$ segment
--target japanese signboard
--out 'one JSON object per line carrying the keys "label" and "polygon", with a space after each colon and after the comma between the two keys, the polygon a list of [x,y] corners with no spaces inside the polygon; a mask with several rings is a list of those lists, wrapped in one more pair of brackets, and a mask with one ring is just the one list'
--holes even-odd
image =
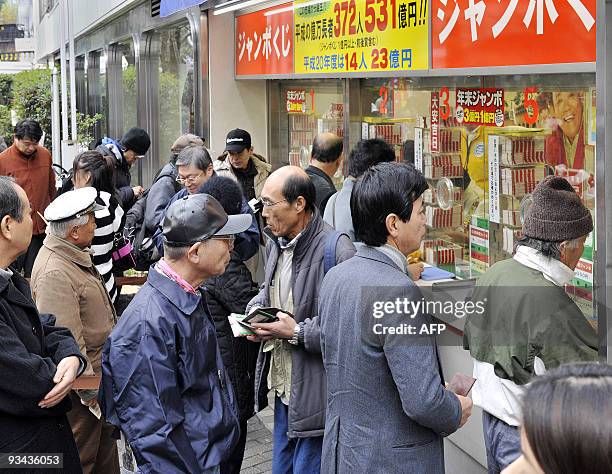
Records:
{"label": "japanese signboard", "polygon": [[500,223],[500,186],[499,171],[500,161],[499,138],[500,137],[492,135],[488,137],[488,144],[489,148],[488,152],[489,198],[489,219],[491,222]]}
{"label": "japanese signboard", "polygon": [[[291,3],[237,17],[236,26],[236,48],[235,59],[236,75],[288,74],[293,73],[293,50],[294,46],[293,35],[293,13],[290,8]],[[283,11],[285,7],[289,7],[289,11]]]}
{"label": "japanese signboard", "polygon": [[286,97],[286,109],[288,113],[306,113],[306,92],[303,88],[298,90],[287,90]]}
{"label": "japanese signboard", "polygon": [[431,93],[430,114],[430,125],[431,129],[430,138],[430,148],[432,153],[439,152],[439,123],[440,119],[439,110],[439,94],[436,90]]}
{"label": "japanese signboard", "polygon": [[295,26],[295,73],[340,73],[392,71],[402,71],[428,68],[428,0],[331,0],[315,4],[311,1],[301,0],[295,2],[294,18]]}
{"label": "japanese signboard", "polygon": [[588,62],[595,61],[596,30],[595,26],[596,10],[596,0],[478,0],[432,0],[432,68],[483,67],[489,66]]}
{"label": "japanese signboard", "polygon": [[456,118],[459,123],[492,126],[496,126],[500,127],[504,125],[504,93],[503,89],[491,88],[471,89],[457,88],[456,93]]}

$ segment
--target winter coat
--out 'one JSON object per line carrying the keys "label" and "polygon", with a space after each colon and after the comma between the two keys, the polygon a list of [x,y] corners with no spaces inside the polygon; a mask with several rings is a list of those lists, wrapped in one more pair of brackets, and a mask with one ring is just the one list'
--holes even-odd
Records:
{"label": "winter coat", "polygon": [[228,317],[231,313],[244,314],[247,304],[258,293],[256,285],[252,282],[251,274],[236,252],[232,252],[230,261],[224,273],[205,282],[207,297],[208,307],[215,324],[217,339],[222,358],[231,380],[236,396],[240,419],[245,420],[249,419],[254,413],[254,377],[259,345],[249,341],[244,337],[234,337],[231,328]]}
{"label": "winter coat", "polygon": [[457,430],[461,419],[460,401],[452,392],[445,390],[435,339],[432,335],[388,335],[376,333],[376,323],[387,329],[409,323],[419,330],[423,324],[430,324],[433,318],[421,312],[414,314],[387,314],[377,319],[372,310],[374,302],[393,302],[397,300],[421,301],[422,295],[412,280],[387,256],[374,247],[360,245],[355,257],[331,269],[322,283],[319,307],[323,358],[328,380],[327,411],[321,469],[321,473],[354,472],[405,473],[444,473],[443,437]]}
{"label": "winter coat", "polygon": [[[324,256],[327,240],[335,231],[325,223],[316,209],[312,218],[302,233],[294,250],[292,262],[292,278],[293,312],[296,322],[301,323],[304,341],[292,351],[291,385],[288,415],[288,435],[292,438],[323,436],[325,420],[325,410],[327,397],[326,376],[322,362],[318,310],[319,292],[324,275]],[[273,280],[280,253],[279,240],[267,230],[263,231],[269,239],[266,248],[267,258],[264,283],[258,295],[248,304],[247,313],[256,307],[270,307],[270,285]],[[256,372],[256,411],[266,407],[267,379],[271,352],[263,352],[263,343],[259,353]],[[344,234],[339,239],[336,246],[336,264],[353,257],[356,248]]]}
{"label": "winter coat", "polygon": [[215,467],[225,460],[233,450],[239,438],[239,427],[233,390],[219,352],[214,325],[203,293],[190,294],[152,266],[149,271],[147,281],[124,312],[104,347],[102,365],[102,380],[99,398],[102,410],[108,422],[122,429],[134,453],[140,472],[146,474],[169,473],[199,473]]}
{"label": "winter coat", "polygon": [[102,349],[115,323],[116,317],[114,307],[104,285],[102,278],[94,265],[90,254],[70,243],[53,235],[47,235],[33,267],[31,284],[33,296],[39,311],[54,314],[59,324],[70,329],[79,346],[81,353],[87,356],[88,362],[86,375],[100,374],[100,369]]}
{"label": "winter coat", "polygon": [[146,206],[144,214],[144,225],[146,228],[146,235],[152,235],[161,221],[164,215],[166,207],[174,195],[181,190],[181,185],[176,181],[177,175],[177,170],[175,165],[171,163],[167,163],[161,170],[155,180],[149,189],[146,198]]}
{"label": "winter coat", "polygon": [[83,370],[86,361],[79,351],[79,347],[68,329],[55,325],[55,317],[48,315],[39,315],[31,296],[28,284],[19,274],[14,273],[10,280],[0,276],[0,363],[0,441],[0,452],[23,452],[64,453],[64,469],[77,473],[81,472],[78,454],[72,434],[65,415],[71,408],[70,398],[66,397],[58,404],[50,408],[41,408],[37,405],[54,386],[53,379],[58,364],[64,357],[75,356],[81,360]]}
{"label": "winter coat", "polygon": [[125,159],[118,142],[111,139],[105,138],[102,144],[96,148],[102,155],[114,157],[115,165],[115,183],[119,196],[120,205],[126,213],[136,201],[133,190],[131,186],[131,181],[130,166]]}
{"label": "winter coat", "polygon": [[[257,170],[257,174],[254,179],[254,185],[256,198],[259,199],[264,185],[267,178],[271,172],[271,165],[266,162],[265,158],[254,153],[251,158]],[[229,161],[227,158],[227,153],[225,153],[213,162],[214,171],[221,176],[228,177],[237,181],[238,181]]]}

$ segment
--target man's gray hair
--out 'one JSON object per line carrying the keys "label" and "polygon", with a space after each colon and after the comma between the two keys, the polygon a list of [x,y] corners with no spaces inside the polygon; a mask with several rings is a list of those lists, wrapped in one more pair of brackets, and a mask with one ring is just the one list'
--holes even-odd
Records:
{"label": "man's gray hair", "polygon": [[[526,236],[522,236],[518,241],[516,246],[522,245],[534,249],[543,255],[543,256],[559,260],[561,252],[560,248],[561,242],[553,242],[536,239]],[[583,236],[567,241],[567,247],[571,249],[579,248],[579,246]]]}
{"label": "man's gray hair", "polygon": [[164,241],[163,247],[164,249],[164,257],[171,261],[175,261],[179,260],[185,256],[189,250],[190,246],[186,246],[176,247],[167,245]]}
{"label": "man's gray hair", "polygon": [[66,238],[69,230],[73,227],[78,226],[82,226],[88,223],[89,219],[89,214],[76,218],[62,221],[52,221],[48,223],[47,232],[48,234],[53,235],[60,238]]}
{"label": "man's gray hair", "polygon": [[18,194],[15,181],[12,177],[0,176],[0,221],[7,215],[19,222],[21,222],[24,216],[24,206]]}
{"label": "man's gray hair", "polygon": [[212,165],[212,160],[207,150],[202,146],[188,146],[181,151],[178,156],[175,164],[177,167],[182,166],[188,166],[192,165],[204,172]]}

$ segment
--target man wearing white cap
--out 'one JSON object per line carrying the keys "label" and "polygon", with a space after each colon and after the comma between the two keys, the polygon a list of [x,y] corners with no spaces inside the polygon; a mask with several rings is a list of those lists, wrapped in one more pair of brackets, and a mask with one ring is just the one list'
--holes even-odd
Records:
{"label": "man wearing white cap", "polygon": [[150,269],[147,281],[124,312],[104,349],[102,367],[101,404],[108,421],[122,429],[133,450],[140,473],[218,473],[220,464],[228,459],[239,438],[239,424],[233,389],[219,352],[214,326],[201,285],[210,277],[223,274],[229,261],[235,234],[245,231],[252,223],[252,216],[247,214],[228,216],[219,202],[208,194],[196,194],[181,198],[169,206],[163,223],[164,257]]}
{"label": "man wearing white cap", "polygon": [[[96,227],[94,212],[104,207],[96,202],[97,192],[94,188],[85,187],[62,194],[45,209],[44,217],[48,223],[47,234],[33,267],[32,278],[32,293],[40,312],[54,314],[59,324],[70,329],[87,361],[86,375],[100,375],[102,349],[116,321],[114,308],[100,275],[93,263],[89,251]],[[84,473],[119,474],[118,456],[116,442],[112,437],[113,428],[95,415],[98,411],[97,400],[97,390],[77,390],[70,393],[73,406],[68,417],[77,445]]]}

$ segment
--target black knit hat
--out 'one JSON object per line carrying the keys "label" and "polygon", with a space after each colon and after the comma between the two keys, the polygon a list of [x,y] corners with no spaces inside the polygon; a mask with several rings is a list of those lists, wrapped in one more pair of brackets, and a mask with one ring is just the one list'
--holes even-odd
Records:
{"label": "black knit hat", "polygon": [[124,149],[134,151],[137,155],[142,155],[146,154],[150,146],[151,142],[150,138],[148,134],[143,128],[133,127],[126,132],[123,136],[121,140],[121,144]]}
{"label": "black knit hat", "polygon": [[585,207],[580,198],[571,185],[566,179],[556,176],[549,176],[537,185],[532,196],[533,201],[526,214],[523,226],[523,234],[528,237],[549,242],[559,242],[571,240],[587,235],[593,230],[593,221],[589,209]]}

